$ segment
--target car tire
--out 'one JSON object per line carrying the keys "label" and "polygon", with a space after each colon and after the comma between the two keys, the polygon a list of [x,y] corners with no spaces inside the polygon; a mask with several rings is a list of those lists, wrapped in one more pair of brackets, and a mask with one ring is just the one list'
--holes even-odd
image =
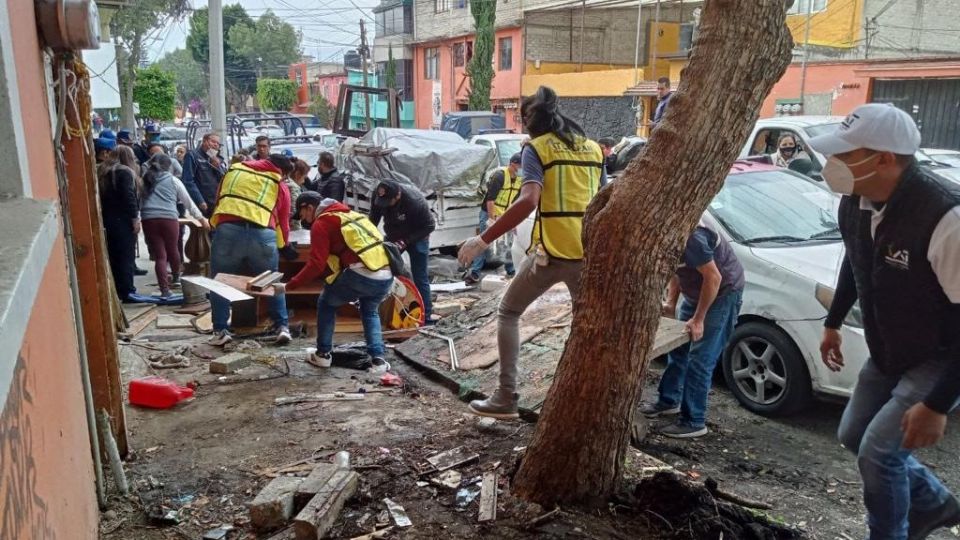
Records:
{"label": "car tire", "polygon": [[785,332],[773,324],[761,322],[748,322],[738,326],[734,331],[723,355],[722,362],[723,375],[728,387],[742,406],[755,413],[767,416],[778,416],[796,413],[808,405],[812,398],[810,375],[798,347]]}

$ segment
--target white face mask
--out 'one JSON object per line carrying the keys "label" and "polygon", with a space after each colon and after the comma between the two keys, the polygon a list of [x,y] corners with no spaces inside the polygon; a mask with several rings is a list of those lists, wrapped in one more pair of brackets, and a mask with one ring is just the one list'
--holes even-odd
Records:
{"label": "white face mask", "polygon": [[874,154],[855,163],[847,164],[834,156],[830,156],[821,173],[831,190],[837,193],[847,195],[852,194],[855,182],[869,178],[877,174],[875,170],[865,175],[856,178],[850,167],[858,166],[870,160],[880,154]]}

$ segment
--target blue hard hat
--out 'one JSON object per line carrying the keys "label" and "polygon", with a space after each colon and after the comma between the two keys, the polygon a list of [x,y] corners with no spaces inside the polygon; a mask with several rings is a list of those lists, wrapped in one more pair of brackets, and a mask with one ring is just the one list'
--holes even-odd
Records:
{"label": "blue hard hat", "polygon": [[290,149],[283,149],[281,153],[283,156],[288,157],[294,157],[294,152]]}
{"label": "blue hard hat", "polygon": [[100,132],[99,137],[99,138],[104,139],[110,139],[115,141],[117,137],[115,133],[110,129],[105,129]]}
{"label": "blue hard hat", "polygon": [[119,142],[132,142],[133,140],[131,135],[131,131],[128,129],[122,129],[117,132],[116,139]]}
{"label": "blue hard hat", "polygon": [[145,133],[152,134],[156,134],[160,133],[160,129],[155,123],[151,121],[147,121],[144,125],[144,129]]}
{"label": "blue hard hat", "polygon": [[[103,150],[112,150],[117,146],[117,141],[110,137],[105,137],[102,135],[94,140],[95,153]],[[111,131],[110,135],[113,135]]]}

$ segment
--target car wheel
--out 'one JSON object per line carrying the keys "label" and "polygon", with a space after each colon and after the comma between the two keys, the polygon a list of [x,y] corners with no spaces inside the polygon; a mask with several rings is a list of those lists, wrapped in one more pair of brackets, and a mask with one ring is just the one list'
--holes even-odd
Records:
{"label": "car wheel", "polygon": [[810,377],[800,351],[789,336],[771,323],[749,322],[736,327],[723,356],[723,372],[727,385],[740,403],[750,411],[763,415],[776,416],[797,412],[809,404],[812,395]]}

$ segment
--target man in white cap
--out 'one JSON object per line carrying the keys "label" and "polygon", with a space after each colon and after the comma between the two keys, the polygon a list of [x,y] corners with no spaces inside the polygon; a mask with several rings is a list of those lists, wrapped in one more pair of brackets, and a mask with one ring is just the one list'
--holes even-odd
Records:
{"label": "man in white cap", "polygon": [[810,139],[811,148],[829,157],[822,173],[831,189],[844,195],[839,208],[839,224],[846,251],[834,299],[826,322],[821,350],[823,362],[835,372],[844,367],[839,329],[855,301],[859,300],[870,358],[860,372],[858,382],[842,418],[838,435],[841,443],[858,457],[871,540],[911,540],[925,538],[935,529],[960,524],[960,504],[932,472],[912,455],[913,450],[938,444],[944,434],[948,413],[956,407],[960,396],[960,272],[960,187],[918,166],[913,156],[922,142],[920,132],[910,115],[888,104],[866,104],[853,111],[835,132]]}
{"label": "man in white cap", "polygon": [[305,191],[297,198],[296,207],[299,219],[311,224],[310,243],[310,255],[304,268],[286,284],[285,290],[296,290],[322,278],[324,286],[318,301],[317,350],[308,357],[308,362],[317,367],[330,367],[337,309],[349,303],[358,302],[367,349],[371,362],[370,372],[382,374],[391,368],[385,360],[385,351],[378,307],[393,287],[393,276],[381,233],[365,215],[353,211],[344,204],[311,191]]}

